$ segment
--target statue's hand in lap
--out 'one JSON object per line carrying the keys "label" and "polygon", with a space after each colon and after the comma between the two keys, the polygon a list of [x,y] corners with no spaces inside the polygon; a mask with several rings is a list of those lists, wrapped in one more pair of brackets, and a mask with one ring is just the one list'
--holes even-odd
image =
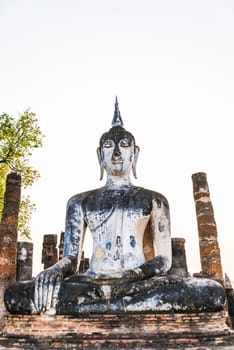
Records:
{"label": "statue's hand in lap", "polygon": [[39,314],[55,308],[55,304],[57,299],[58,293],[63,276],[62,270],[60,266],[57,264],[43,271],[36,277],[35,282],[34,300],[35,312]]}

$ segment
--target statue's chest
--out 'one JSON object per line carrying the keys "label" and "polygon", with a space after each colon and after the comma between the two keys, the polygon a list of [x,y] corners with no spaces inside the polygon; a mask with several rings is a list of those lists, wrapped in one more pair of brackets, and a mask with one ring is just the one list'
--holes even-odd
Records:
{"label": "statue's chest", "polygon": [[104,231],[104,228],[110,228],[114,229],[113,225],[114,226],[119,226],[120,223],[124,223],[125,225],[130,226],[136,221],[140,219],[145,216],[149,215],[152,209],[152,206],[149,200],[144,200],[140,195],[136,196],[136,191],[127,192],[119,190],[120,191],[103,191],[89,195],[85,200],[82,205],[85,219],[87,224],[91,230],[94,230],[101,227]]}
{"label": "statue's chest", "polygon": [[100,191],[96,193],[91,194],[87,197],[85,199],[82,204],[83,210],[86,214],[90,212],[94,212],[96,211],[100,213],[109,211],[112,208],[118,206],[122,206],[126,204],[126,194],[124,191],[118,190],[120,191]]}

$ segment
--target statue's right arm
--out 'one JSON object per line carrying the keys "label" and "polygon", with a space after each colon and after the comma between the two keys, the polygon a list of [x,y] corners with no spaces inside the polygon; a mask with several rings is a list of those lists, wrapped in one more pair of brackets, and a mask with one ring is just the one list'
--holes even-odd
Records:
{"label": "statue's right arm", "polygon": [[67,206],[65,230],[64,241],[64,253],[62,259],[54,265],[43,271],[36,277],[35,282],[34,305],[36,313],[44,312],[55,306],[61,282],[65,278],[75,273],[81,254],[84,235],[86,226],[85,224],[81,206],[81,200],[79,195],[71,198],[68,202]]}
{"label": "statue's right arm", "polygon": [[153,200],[153,206],[151,214],[151,225],[154,250],[156,253],[156,259],[157,265],[156,263],[157,269],[156,267],[157,274],[166,273],[171,268],[172,260],[171,234],[170,231],[170,218],[169,205],[165,197],[164,198],[161,194],[160,197]]}

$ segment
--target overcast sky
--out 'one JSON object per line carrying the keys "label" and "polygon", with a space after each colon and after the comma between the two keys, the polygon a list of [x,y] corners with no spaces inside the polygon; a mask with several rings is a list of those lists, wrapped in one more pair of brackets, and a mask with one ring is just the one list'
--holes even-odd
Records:
{"label": "overcast sky", "polygon": [[[42,238],[44,234],[59,234],[64,228],[66,201],[74,194],[102,186],[105,180],[99,182],[99,168],[96,156],[96,149],[101,134],[110,128],[114,109],[115,95],[118,95],[120,109],[125,128],[133,133],[141,150],[138,163],[136,184],[160,192],[166,196],[170,204],[172,237],[185,237],[188,265],[191,272],[200,272],[199,249],[195,210],[193,198],[191,174],[202,171],[207,174],[217,226],[224,270],[234,280],[233,248],[234,238],[233,202],[234,192],[234,127],[234,2],[230,0],[199,0],[195,1],[167,0],[0,0],[0,113],[6,112],[15,117],[29,106],[36,113],[45,136],[44,148],[35,152],[31,163],[40,171],[41,178],[33,187],[30,194],[37,207],[32,222],[32,235],[35,246],[34,273],[39,273]],[[89,255],[91,241],[87,240],[86,250]]]}

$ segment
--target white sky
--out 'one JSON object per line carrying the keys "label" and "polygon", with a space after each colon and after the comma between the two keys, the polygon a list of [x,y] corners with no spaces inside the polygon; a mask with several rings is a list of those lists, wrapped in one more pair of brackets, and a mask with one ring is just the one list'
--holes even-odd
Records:
{"label": "white sky", "polygon": [[64,229],[65,209],[68,198],[74,194],[103,185],[99,180],[99,168],[96,156],[96,149],[100,135],[110,128],[114,107],[114,100],[117,93],[125,127],[134,134],[141,151],[138,163],[138,179],[135,184],[160,192],[168,198],[171,210],[172,236],[186,238],[187,258],[190,272],[200,271],[198,238],[191,177],[193,173],[202,171],[207,173],[212,202],[214,207],[224,270],[234,280],[233,248],[234,238],[233,201],[234,193],[234,137],[234,2],[230,0],[183,0],[39,0],[0,0],[0,113],[6,112],[14,116],[29,107],[36,113],[42,129],[46,136],[43,148],[35,153],[31,163],[41,172],[41,179],[32,187],[31,196],[38,208],[32,220],[32,235],[35,246],[35,274],[41,269],[40,262],[42,238],[44,234],[57,233]]}

